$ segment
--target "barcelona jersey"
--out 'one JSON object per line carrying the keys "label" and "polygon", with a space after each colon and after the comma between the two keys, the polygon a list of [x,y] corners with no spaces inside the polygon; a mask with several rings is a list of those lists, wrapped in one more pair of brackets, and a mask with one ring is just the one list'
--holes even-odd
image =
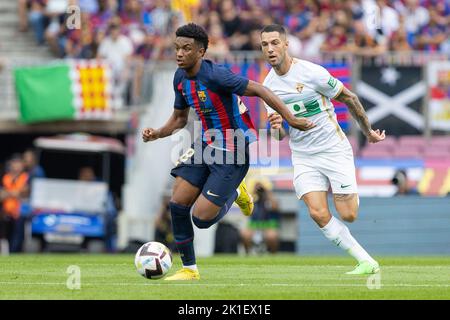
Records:
{"label": "barcelona jersey", "polygon": [[[245,137],[245,143],[247,144],[256,140],[256,132],[246,107],[241,101],[239,97],[243,95],[247,87],[249,80],[241,76],[235,74],[225,67],[214,63],[208,60],[203,60],[199,72],[193,77],[189,77],[184,70],[180,68],[176,71],[173,83],[175,94],[175,102],[174,107],[177,109],[184,109],[189,107],[194,109],[202,124],[202,139],[209,145],[219,146],[227,150],[235,150],[236,146],[235,136]],[[241,134],[234,134],[239,131]]]}

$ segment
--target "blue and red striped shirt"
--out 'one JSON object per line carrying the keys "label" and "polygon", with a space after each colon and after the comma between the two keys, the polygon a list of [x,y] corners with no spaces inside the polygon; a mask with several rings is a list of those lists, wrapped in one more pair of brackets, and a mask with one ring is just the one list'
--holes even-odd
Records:
{"label": "blue and red striped shirt", "polygon": [[[245,143],[250,143],[256,141],[256,132],[247,109],[242,103],[239,97],[243,95],[247,87],[249,80],[246,78],[235,74],[225,67],[214,63],[208,60],[203,60],[199,72],[193,77],[188,77],[184,69],[179,68],[175,73],[173,84],[175,93],[175,100],[174,107],[177,109],[184,109],[190,107],[194,109],[202,124],[202,138],[206,143],[215,145],[228,150],[235,150],[236,146],[235,139],[232,132],[240,131],[245,137]],[[220,134],[213,134],[216,132]]]}

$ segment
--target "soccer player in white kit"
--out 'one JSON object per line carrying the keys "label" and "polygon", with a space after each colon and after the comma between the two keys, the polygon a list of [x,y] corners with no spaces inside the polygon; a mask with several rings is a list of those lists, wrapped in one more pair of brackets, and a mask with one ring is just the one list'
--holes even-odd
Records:
{"label": "soccer player in white kit", "polygon": [[[308,118],[315,126],[311,129],[303,132],[289,127],[290,145],[294,170],[293,182],[297,196],[305,202],[312,218],[319,226],[325,237],[354,257],[358,262],[356,268],[346,274],[371,274],[379,272],[379,265],[361,246],[353,237],[345,224],[331,214],[328,206],[327,193],[331,185],[335,207],[343,221],[352,222],[357,218],[359,204],[353,155],[351,145],[337,122],[331,98],[345,103],[370,143],[376,143],[385,139],[385,132],[372,129],[364,110],[357,96],[343,85],[341,81],[332,77],[326,69],[314,63],[291,57],[288,52],[288,43],[286,31],[282,25],[268,25],[261,32],[261,45],[264,58],[272,67],[263,84],[279,96],[295,116]],[[271,134],[281,141],[287,134],[282,126],[282,117],[266,105],[271,127]]]}

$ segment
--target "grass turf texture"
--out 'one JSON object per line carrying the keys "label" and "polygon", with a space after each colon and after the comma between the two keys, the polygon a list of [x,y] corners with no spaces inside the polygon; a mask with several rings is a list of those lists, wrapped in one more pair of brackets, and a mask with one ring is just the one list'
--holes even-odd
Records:
{"label": "grass turf texture", "polygon": [[[163,300],[254,299],[450,299],[450,257],[376,257],[381,264],[381,288],[369,290],[366,284],[368,276],[351,276],[343,274],[354,268],[353,259],[346,257],[305,257],[290,255],[260,256],[256,257],[220,256],[197,259],[202,280],[194,282],[170,282],[162,280],[148,280],[139,275],[134,268],[134,255],[54,255],[12,255],[8,257],[0,257],[0,299],[159,299]],[[69,276],[66,271],[70,265],[78,265],[81,271],[81,290],[69,290],[65,284]],[[173,274],[180,266],[179,256],[174,256],[174,265],[168,274]]]}

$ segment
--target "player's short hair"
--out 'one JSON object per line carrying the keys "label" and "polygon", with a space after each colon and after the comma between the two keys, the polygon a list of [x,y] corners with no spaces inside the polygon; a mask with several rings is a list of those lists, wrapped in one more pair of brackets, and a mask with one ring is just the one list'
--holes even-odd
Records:
{"label": "player's short hair", "polygon": [[176,36],[179,37],[183,37],[192,38],[205,49],[206,52],[209,43],[209,39],[207,34],[204,28],[194,23],[190,23],[180,27],[176,30]]}
{"label": "player's short hair", "polygon": [[277,32],[281,35],[285,37],[286,37],[287,33],[286,29],[281,25],[277,24],[272,24],[264,27],[263,28],[260,33]]}

